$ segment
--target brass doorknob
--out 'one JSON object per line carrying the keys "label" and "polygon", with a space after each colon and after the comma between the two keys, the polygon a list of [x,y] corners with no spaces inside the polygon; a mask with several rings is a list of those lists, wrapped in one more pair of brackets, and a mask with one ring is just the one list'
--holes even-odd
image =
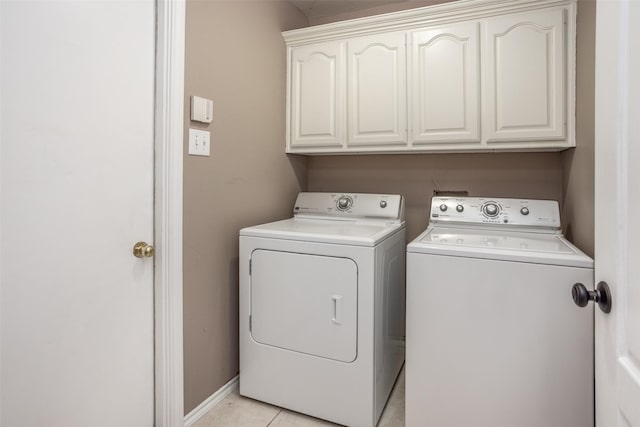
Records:
{"label": "brass doorknob", "polygon": [[134,245],[133,252],[134,256],[139,257],[137,258],[151,257],[154,255],[155,251],[154,246],[150,245],[145,242],[138,242]]}

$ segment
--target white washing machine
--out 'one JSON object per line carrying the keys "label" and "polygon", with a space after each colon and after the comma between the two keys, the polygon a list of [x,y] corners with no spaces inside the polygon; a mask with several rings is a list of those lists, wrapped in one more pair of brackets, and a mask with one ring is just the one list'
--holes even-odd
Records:
{"label": "white washing machine", "polygon": [[560,216],[557,201],[484,198],[449,198],[433,197],[431,207],[429,228],[407,246],[407,339],[406,374],[406,427],[578,427],[593,426],[593,311],[578,308],[572,301],[572,286],[577,282],[593,287],[593,261],[564,238],[560,231]]}
{"label": "white washing machine", "polygon": [[240,394],[249,397],[340,424],[356,427],[374,427],[378,421],[404,360],[405,244],[404,201],[400,195],[328,193],[300,193],[295,204],[293,218],[240,230]]}

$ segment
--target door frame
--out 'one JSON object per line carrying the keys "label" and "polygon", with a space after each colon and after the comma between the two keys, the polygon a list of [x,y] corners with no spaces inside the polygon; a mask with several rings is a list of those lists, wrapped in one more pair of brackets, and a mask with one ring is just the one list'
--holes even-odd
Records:
{"label": "door frame", "polygon": [[155,77],[154,192],[154,242],[156,249],[154,272],[155,389],[155,427],[176,427],[184,425],[183,333],[182,264],[183,150],[185,33],[186,0],[156,0],[156,54]]}

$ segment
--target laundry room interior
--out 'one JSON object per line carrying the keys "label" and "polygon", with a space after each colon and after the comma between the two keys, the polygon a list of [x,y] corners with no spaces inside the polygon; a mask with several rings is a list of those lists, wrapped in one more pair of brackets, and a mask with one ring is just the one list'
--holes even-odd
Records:
{"label": "laundry room interior", "polygon": [[[281,32],[319,25],[430,6],[447,2],[428,0],[352,1],[323,9],[317,0],[315,7],[303,8],[304,2],[272,1],[214,1],[186,0],[186,10],[183,217],[184,373],[184,410],[187,415],[237,377],[239,370],[239,230],[251,226],[289,218],[299,192],[320,192],[398,194],[404,196],[407,244],[427,228],[432,196],[451,192],[476,197],[555,200],[559,203],[564,236],[590,257],[594,257],[594,146],[596,1],[577,0],[575,68],[575,147],[559,151],[426,153],[311,155],[285,153],[287,110],[287,48]],[[188,155],[189,128],[210,131],[210,157]],[[213,100],[213,121],[209,124],[190,120],[190,96]]]}
{"label": "laundry room interior", "polygon": [[634,219],[640,207],[640,78],[640,1],[627,0],[0,0],[0,425],[8,427],[136,427],[141,426],[188,427],[640,427],[640,223]]}

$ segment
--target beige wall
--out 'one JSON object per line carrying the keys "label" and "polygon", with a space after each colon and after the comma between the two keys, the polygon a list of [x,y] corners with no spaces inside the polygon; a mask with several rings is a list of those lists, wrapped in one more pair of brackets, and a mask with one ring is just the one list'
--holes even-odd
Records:
{"label": "beige wall", "polygon": [[[311,15],[310,21],[310,25],[317,25],[334,22],[381,14],[422,7],[454,1],[455,0],[405,0],[400,2],[377,6],[364,9],[326,16],[315,16]],[[364,4],[367,0],[363,0]]]}
{"label": "beige wall", "polygon": [[[306,158],[284,155],[286,50],[280,31],[307,26],[307,20],[297,9],[282,1],[189,1],[187,7],[185,90],[184,224],[184,335],[185,411],[189,412],[238,373],[238,230],[243,227],[290,216],[296,194],[306,188]],[[210,130],[211,134],[211,157],[186,156],[188,127]],[[214,121],[209,126],[189,121],[189,95],[205,97],[214,100]]]}
{"label": "beige wall", "polygon": [[483,196],[562,199],[562,166],[560,155],[556,153],[520,153],[516,154],[457,154],[344,156],[312,157],[308,163],[308,185],[310,191],[327,191],[397,193],[405,195],[407,228],[407,239],[412,239],[427,227],[427,215],[434,189],[447,190],[465,190],[472,196]]}
{"label": "beige wall", "polygon": [[565,151],[562,156],[564,173],[563,184],[564,205],[563,216],[567,236],[578,246],[590,256],[594,255],[594,137],[595,103],[595,29],[596,4],[595,0],[579,0],[578,5],[578,11],[577,72],[576,121],[577,149]]}

